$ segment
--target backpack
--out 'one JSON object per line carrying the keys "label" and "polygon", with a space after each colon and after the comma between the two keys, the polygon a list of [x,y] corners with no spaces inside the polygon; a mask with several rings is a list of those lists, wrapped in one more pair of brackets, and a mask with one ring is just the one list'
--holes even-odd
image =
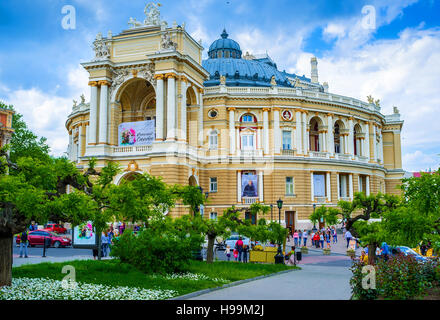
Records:
{"label": "backpack", "polygon": [[27,243],[28,239],[28,235],[26,231],[25,231],[21,234],[20,241],[20,242],[25,243]]}

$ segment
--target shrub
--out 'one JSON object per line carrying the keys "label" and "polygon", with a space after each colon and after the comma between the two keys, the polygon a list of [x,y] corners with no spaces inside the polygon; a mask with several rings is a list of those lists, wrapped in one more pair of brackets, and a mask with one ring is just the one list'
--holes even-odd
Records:
{"label": "shrub", "polygon": [[[352,271],[353,275],[350,281],[350,285],[352,289],[352,297],[361,300],[375,300],[378,296],[378,292],[377,288],[375,289],[363,289],[362,284],[362,279],[366,275],[362,273],[362,269],[365,265],[359,260],[354,260],[352,265],[350,269]],[[376,270],[377,272],[377,267]]]}
{"label": "shrub", "polygon": [[135,235],[128,232],[124,233],[120,238],[116,240],[112,248],[111,255],[118,258],[123,262],[129,263],[145,273],[159,273],[163,274],[183,272],[188,270],[189,261],[192,257],[192,251],[195,250],[195,242],[193,237],[187,237],[181,238],[171,232],[163,232],[163,230],[156,230],[148,228]]}
{"label": "shrub", "polygon": [[351,268],[353,275],[350,281],[353,297],[358,299],[365,300],[375,299],[379,297],[386,299],[400,300],[416,298],[424,294],[427,289],[431,287],[433,282],[437,281],[439,268],[438,263],[432,262],[428,262],[424,264],[420,263],[414,258],[410,256],[398,255],[390,257],[388,261],[380,259],[375,267],[376,273],[376,289],[362,289],[362,280],[365,275],[362,271],[363,264],[357,260],[353,264]]}

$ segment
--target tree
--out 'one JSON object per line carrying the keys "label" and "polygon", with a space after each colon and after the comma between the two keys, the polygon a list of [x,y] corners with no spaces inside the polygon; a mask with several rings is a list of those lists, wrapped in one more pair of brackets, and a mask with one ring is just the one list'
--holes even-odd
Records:
{"label": "tree", "polygon": [[339,211],[337,209],[329,207],[325,207],[323,204],[322,206],[315,210],[309,217],[310,221],[315,225],[321,221],[325,221],[328,225],[333,225],[337,223],[338,219],[337,218],[338,213],[339,215]]}
{"label": "tree", "polygon": [[[396,209],[399,205],[401,199],[397,196],[378,193],[379,194],[366,196],[363,192],[355,193],[353,202],[341,201],[337,202],[341,210],[337,213],[340,214],[345,222],[345,226],[355,237],[360,239],[360,241],[368,246],[368,258],[370,264],[374,264],[376,260],[376,256],[375,252],[380,243],[385,239],[385,234],[382,227],[382,222],[371,222],[370,219],[382,219],[386,213]],[[360,211],[360,213],[352,218],[352,216],[355,211]]]}

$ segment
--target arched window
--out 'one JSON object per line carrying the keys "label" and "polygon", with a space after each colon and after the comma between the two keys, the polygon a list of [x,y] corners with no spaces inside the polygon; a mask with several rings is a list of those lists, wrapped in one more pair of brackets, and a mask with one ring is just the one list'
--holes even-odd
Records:
{"label": "arched window", "polygon": [[339,123],[336,123],[334,127],[334,148],[335,148],[334,152],[339,154],[340,152],[341,154],[341,145],[340,128]]}
{"label": "arched window", "polygon": [[256,122],[256,118],[252,115],[250,114],[246,114],[241,117],[241,122],[249,123],[250,122]]}
{"label": "arched window", "polygon": [[353,141],[354,145],[354,155],[360,156],[362,153],[362,145],[361,136],[362,130],[358,123],[354,127]]}
{"label": "arched window", "polygon": [[310,129],[309,134],[310,138],[309,143],[310,141],[310,150],[313,151],[319,152],[320,151],[319,136],[319,126],[318,122],[316,118],[313,118],[310,122]]}

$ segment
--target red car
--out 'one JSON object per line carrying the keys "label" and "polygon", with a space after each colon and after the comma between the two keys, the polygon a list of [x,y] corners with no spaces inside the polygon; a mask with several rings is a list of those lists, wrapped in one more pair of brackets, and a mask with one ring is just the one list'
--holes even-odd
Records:
{"label": "red car", "polygon": [[67,229],[62,226],[58,224],[47,224],[45,228],[43,230],[51,232],[53,232],[61,234],[65,234],[67,231]]}
{"label": "red car", "polygon": [[[29,245],[32,247],[36,245],[44,245],[44,239],[48,236],[51,240],[50,246],[52,246],[56,248],[60,247],[64,247],[71,246],[71,240],[67,238],[63,237],[60,236],[52,232],[50,232],[43,230],[38,230],[34,231],[30,231],[28,235]],[[16,240],[16,244],[20,244],[20,236],[22,235],[17,235]]]}

